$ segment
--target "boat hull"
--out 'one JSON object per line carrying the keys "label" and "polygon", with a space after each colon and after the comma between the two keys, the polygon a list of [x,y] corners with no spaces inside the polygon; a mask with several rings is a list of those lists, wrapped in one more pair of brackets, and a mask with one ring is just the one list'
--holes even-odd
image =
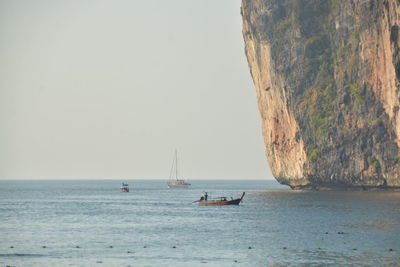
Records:
{"label": "boat hull", "polygon": [[187,188],[191,185],[188,183],[183,184],[181,183],[167,183],[168,187],[171,188]]}
{"label": "boat hull", "polygon": [[129,192],[129,189],[123,188],[122,189],[121,187],[120,192]]}
{"label": "boat hull", "polygon": [[235,200],[225,201],[199,201],[198,204],[201,205],[209,205],[213,206],[226,205],[239,205],[239,204],[241,201],[241,199],[233,199]]}
{"label": "boat hull", "polygon": [[[228,200],[227,201],[225,197],[220,198],[222,199],[204,200],[202,200],[198,201],[198,204],[201,205],[215,206],[230,205],[239,205],[239,204],[242,200],[245,194],[245,192],[244,191],[241,197],[241,198],[236,199]],[[207,197],[205,198],[207,199]]]}

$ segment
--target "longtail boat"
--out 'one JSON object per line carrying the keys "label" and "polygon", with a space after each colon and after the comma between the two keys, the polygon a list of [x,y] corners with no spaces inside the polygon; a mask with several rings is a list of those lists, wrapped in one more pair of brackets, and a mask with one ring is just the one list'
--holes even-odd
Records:
{"label": "longtail boat", "polygon": [[199,201],[195,201],[200,205],[239,205],[239,204],[242,200],[245,194],[245,192],[244,191],[241,197],[242,198],[228,200],[226,197],[221,197],[209,199],[208,196],[207,191],[204,196],[201,197]]}

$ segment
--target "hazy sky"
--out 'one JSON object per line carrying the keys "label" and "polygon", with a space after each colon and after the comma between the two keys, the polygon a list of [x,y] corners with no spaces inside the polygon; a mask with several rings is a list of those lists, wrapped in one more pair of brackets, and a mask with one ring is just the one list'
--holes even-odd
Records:
{"label": "hazy sky", "polygon": [[240,12],[240,0],[177,0],[113,1],[0,0],[0,179],[26,179],[111,178],[116,179],[145,178],[168,179],[174,148],[179,150],[180,171],[185,179],[272,179],[265,157],[255,91],[245,57]]}

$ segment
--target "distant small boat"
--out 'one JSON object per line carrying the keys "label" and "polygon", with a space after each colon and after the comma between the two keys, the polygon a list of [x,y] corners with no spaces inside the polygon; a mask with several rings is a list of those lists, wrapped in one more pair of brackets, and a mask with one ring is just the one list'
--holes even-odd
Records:
{"label": "distant small boat", "polygon": [[178,163],[177,150],[175,150],[175,152],[173,162],[171,169],[169,180],[169,182],[167,182],[168,187],[171,188],[186,188],[190,186],[191,184],[187,182],[183,179],[179,179],[178,176]]}
{"label": "distant small boat", "polygon": [[124,183],[122,183],[122,186],[120,188],[120,192],[129,192],[129,188],[128,184]]}
{"label": "distant small boat", "polygon": [[242,198],[227,200],[227,198],[225,197],[211,198],[213,199],[208,198],[208,196],[207,191],[204,196],[201,197],[199,201],[195,201],[200,205],[239,205],[239,204],[242,200],[245,194],[245,192],[244,191],[241,197]]}

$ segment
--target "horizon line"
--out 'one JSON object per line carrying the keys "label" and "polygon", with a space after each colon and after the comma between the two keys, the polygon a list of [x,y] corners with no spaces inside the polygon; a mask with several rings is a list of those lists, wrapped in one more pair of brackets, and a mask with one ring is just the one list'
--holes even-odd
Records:
{"label": "horizon line", "polygon": [[[0,181],[21,181],[48,180],[163,180],[167,181],[171,179],[161,178],[124,178],[126,179],[120,178],[0,178]],[[195,178],[191,179],[184,179],[189,181],[198,180],[232,180],[249,181],[253,180],[264,181],[276,181],[276,179],[274,178],[222,178]]]}

